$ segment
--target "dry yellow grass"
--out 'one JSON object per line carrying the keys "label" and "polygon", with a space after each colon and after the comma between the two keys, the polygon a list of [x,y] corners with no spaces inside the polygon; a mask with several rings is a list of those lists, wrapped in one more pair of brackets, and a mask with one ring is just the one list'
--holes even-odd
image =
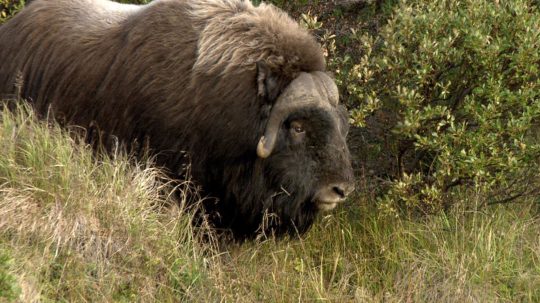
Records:
{"label": "dry yellow grass", "polygon": [[[42,302],[46,301],[97,302],[307,302],[311,301],[354,302],[540,302],[540,224],[537,201],[526,201],[508,206],[499,206],[478,210],[460,205],[473,205],[482,198],[472,190],[461,194],[464,201],[449,212],[422,218],[396,218],[382,215],[367,197],[358,197],[336,212],[319,219],[312,230],[301,239],[280,239],[266,238],[242,244],[224,244],[218,251],[210,240],[200,241],[200,233],[190,225],[192,213],[179,206],[177,198],[170,195],[171,187],[150,162],[137,164],[120,154],[112,158],[97,159],[88,148],[74,140],[54,124],[38,122],[28,108],[22,107],[14,112],[2,111],[0,123],[0,301]],[[189,195],[190,188],[187,182],[179,188]]]}

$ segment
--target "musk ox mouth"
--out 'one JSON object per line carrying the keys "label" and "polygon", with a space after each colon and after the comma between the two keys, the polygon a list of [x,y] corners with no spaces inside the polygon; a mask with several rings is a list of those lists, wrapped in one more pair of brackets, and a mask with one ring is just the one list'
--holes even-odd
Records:
{"label": "musk ox mouth", "polygon": [[318,210],[323,211],[328,211],[332,210],[336,207],[339,202],[331,202],[319,201],[315,201],[315,204]]}

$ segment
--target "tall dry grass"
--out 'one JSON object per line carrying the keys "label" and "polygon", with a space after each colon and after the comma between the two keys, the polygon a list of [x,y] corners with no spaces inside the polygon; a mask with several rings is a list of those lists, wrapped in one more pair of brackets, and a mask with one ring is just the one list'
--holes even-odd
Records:
{"label": "tall dry grass", "polygon": [[[463,201],[447,212],[420,218],[393,217],[381,214],[369,196],[357,196],[336,212],[321,217],[310,231],[300,239],[283,239],[265,238],[241,244],[227,243],[219,249],[190,224],[194,214],[181,206],[186,197],[171,195],[171,186],[149,162],[137,163],[121,153],[111,157],[96,157],[90,149],[52,123],[39,122],[28,107],[22,106],[14,111],[2,111],[0,122],[0,301],[40,302],[55,301],[80,302],[307,302],[315,301],[334,302],[540,302],[540,224],[538,202],[533,200],[487,208],[474,208],[484,199],[473,188],[458,195]],[[191,186],[184,184],[178,189],[188,195]]]}
{"label": "tall dry grass", "polygon": [[[205,248],[196,244],[197,233],[190,223],[192,216],[182,205],[186,196],[180,194],[181,202],[173,201],[171,186],[149,162],[137,164],[120,152],[114,158],[94,156],[90,149],[52,123],[39,122],[32,111],[25,106],[20,106],[14,112],[5,110],[1,113],[0,140],[0,246],[13,260],[10,271],[17,277],[22,301],[101,301],[138,299],[144,301],[172,300],[180,296],[190,297],[192,288],[205,279],[203,273]],[[179,185],[179,191],[186,194],[191,190],[188,183]]]}

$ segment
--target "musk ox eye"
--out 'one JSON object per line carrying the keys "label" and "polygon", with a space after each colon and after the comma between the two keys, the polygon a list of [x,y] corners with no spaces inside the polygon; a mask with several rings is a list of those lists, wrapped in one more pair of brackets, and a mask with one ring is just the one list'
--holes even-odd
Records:
{"label": "musk ox eye", "polygon": [[305,131],[303,127],[302,123],[301,123],[297,121],[292,121],[290,125],[290,129],[295,133],[297,134],[301,134],[305,133]]}

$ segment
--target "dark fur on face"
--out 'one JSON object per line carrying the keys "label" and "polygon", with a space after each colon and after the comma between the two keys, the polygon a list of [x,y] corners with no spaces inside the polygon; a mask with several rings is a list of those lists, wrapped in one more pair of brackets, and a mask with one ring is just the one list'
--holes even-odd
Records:
{"label": "dark fur on face", "polygon": [[[313,201],[328,201],[328,195],[346,196],[349,190],[342,190],[341,184],[351,187],[352,173],[345,137],[348,128],[346,112],[338,106],[324,108],[306,107],[291,112],[278,131],[276,145],[268,158],[260,158],[255,151],[281,93],[301,74],[324,71],[325,65],[321,50],[314,38],[282,12],[270,5],[253,6],[248,0],[157,0],[145,6],[125,5],[102,0],[36,0],[19,14],[0,28],[0,95],[12,93],[16,75],[21,72],[24,80],[22,96],[31,101],[39,112],[45,115],[50,109],[61,122],[95,129],[118,138],[127,145],[145,142],[156,155],[157,163],[165,167],[173,177],[182,177],[185,163],[184,150],[190,155],[192,176],[208,194],[219,199],[205,202],[206,213],[217,228],[231,228],[236,237],[250,237],[260,228],[265,214],[270,214],[268,224],[261,230],[272,230],[278,234],[303,232],[308,229],[322,204]],[[330,194],[319,189],[330,188]]]}

